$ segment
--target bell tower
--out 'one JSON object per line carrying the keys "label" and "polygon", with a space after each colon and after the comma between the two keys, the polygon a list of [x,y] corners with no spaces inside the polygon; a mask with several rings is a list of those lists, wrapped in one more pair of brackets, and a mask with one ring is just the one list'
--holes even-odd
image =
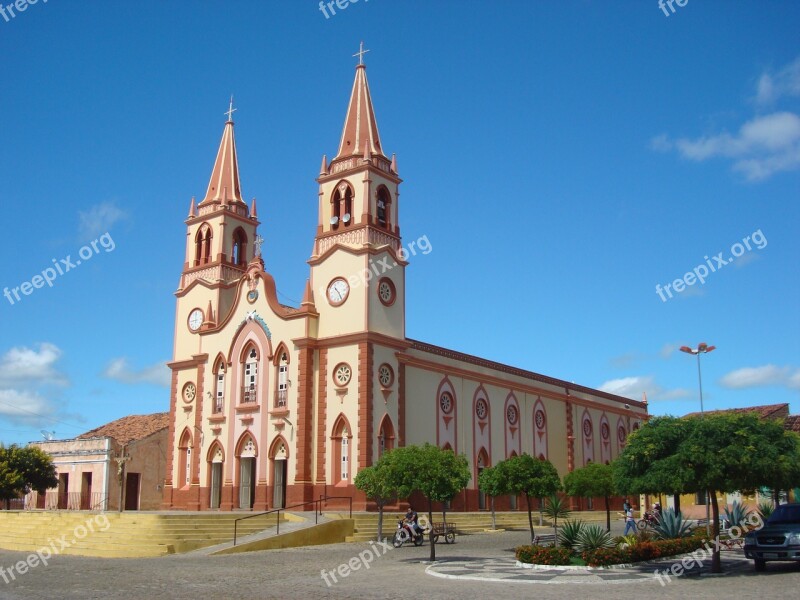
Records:
{"label": "bell tower", "polygon": [[404,339],[404,310],[405,260],[402,252],[399,219],[399,187],[401,180],[398,174],[396,157],[388,158],[382,146],[363,59],[363,42],[357,55],[359,60],[337,153],[330,162],[323,156],[319,177],[319,202],[317,231],[311,258],[312,284],[321,316],[319,336],[341,335],[354,332],[373,331]]}
{"label": "bell tower", "polygon": [[[194,323],[189,326],[195,330],[218,323],[221,316],[226,315],[233,302],[237,282],[245,273],[248,263],[253,258],[258,224],[255,198],[249,209],[242,197],[233,121],[233,99],[232,97],[220,144],[205,197],[198,205],[193,197],[186,222],[187,227],[186,256],[177,294],[179,298],[179,314],[182,308],[191,312]],[[202,323],[197,328],[197,320],[202,317]]]}

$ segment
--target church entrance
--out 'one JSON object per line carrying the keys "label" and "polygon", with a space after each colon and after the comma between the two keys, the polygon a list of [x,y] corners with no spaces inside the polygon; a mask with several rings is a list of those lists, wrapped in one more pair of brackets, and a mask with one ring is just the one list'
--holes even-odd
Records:
{"label": "church entrance", "polygon": [[274,470],[273,508],[284,508],[286,501],[286,487],[287,461],[284,459],[277,459],[273,460]]}
{"label": "church entrance", "polygon": [[211,509],[219,509],[221,500],[222,462],[214,462],[211,466],[211,476],[210,497],[210,501],[209,505]]}
{"label": "church entrance", "polygon": [[124,502],[124,507],[126,511],[134,511],[139,509],[140,473],[126,473],[125,497]]}
{"label": "church entrance", "polygon": [[252,509],[254,503],[255,495],[256,462],[254,457],[242,457],[240,460],[240,480],[239,497],[240,503],[239,508],[244,509]]}

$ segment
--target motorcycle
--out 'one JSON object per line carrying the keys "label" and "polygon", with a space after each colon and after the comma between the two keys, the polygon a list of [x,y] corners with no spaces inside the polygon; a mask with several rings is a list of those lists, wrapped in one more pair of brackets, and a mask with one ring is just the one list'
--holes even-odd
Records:
{"label": "motorcycle", "polygon": [[643,516],[644,517],[637,522],[637,527],[640,531],[644,530],[649,527],[654,528],[659,524],[659,518],[657,514],[653,512],[648,512],[646,511]]}
{"label": "motorcycle", "polygon": [[392,543],[394,548],[400,548],[405,543],[413,540],[414,546],[420,546],[424,543],[425,530],[418,530],[415,538],[408,523],[407,524],[403,518],[398,521],[397,529],[393,537]]}

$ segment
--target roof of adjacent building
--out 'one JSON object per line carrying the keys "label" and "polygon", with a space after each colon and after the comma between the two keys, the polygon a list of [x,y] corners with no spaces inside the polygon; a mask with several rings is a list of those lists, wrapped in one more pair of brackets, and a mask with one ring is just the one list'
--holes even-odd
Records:
{"label": "roof of adjacent building", "polygon": [[793,415],[786,418],[784,422],[784,429],[795,432],[800,434],[800,415]]}
{"label": "roof of adjacent building", "polygon": [[[789,403],[783,403],[779,404],[767,405],[707,411],[704,413],[708,415],[729,414],[748,414],[755,413],[760,419],[772,419],[781,418],[785,419],[789,417]],[[700,416],[701,412],[693,412],[685,416]]]}
{"label": "roof of adjacent building", "polygon": [[142,439],[169,427],[169,412],[163,412],[145,415],[132,415],[121,418],[77,436],[77,439],[83,439],[103,437],[111,437],[119,444],[124,445],[134,441]]}

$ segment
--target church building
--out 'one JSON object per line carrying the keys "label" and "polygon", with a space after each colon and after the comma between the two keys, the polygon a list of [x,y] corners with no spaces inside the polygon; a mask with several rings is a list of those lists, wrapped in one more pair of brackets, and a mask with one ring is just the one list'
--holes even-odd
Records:
{"label": "church building", "polygon": [[[323,157],[319,173],[318,220],[309,261],[310,271],[300,306],[286,306],[277,299],[276,284],[261,255],[256,202],[246,203],[242,195],[231,107],[204,199],[198,203],[192,200],[187,219],[185,260],[178,288],[171,384],[169,441],[162,509],[264,511],[328,496],[353,497],[353,508],[364,510],[370,504],[353,485],[355,474],[392,448],[428,442],[466,455],[473,475],[467,489],[452,501],[452,510],[484,509],[487,500],[476,489],[480,470],[521,452],[551,460],[562,475],[591,461],[609,462],[619,454],[629,433],[648,416],[644,403],[405,337],[407,254],[401,239],[400,180],[397,158],[383,149],[361,51],[338,149],[330,161]],[[516,508],[518,498],[497,501],[498,509]]]}

